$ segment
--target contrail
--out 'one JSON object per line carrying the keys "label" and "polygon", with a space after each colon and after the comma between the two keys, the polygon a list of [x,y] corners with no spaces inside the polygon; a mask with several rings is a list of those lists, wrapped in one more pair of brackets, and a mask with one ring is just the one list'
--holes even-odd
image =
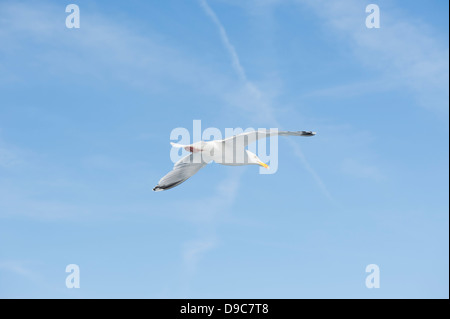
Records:
{"label": "contrail", "polygon": [[[256,92],[260,97],[262,94],[255,84],[248,80],[245,71],[240,62],[239,57],[234,47],[231,43],[225,29],[216,14],[208,4],[206,0],[199,0],[200,3],[205,12],[211,19],[217,27],[219,31],[221,39],[231,58],[233,67],[238,76],[245,84],[249,88]],[[318,187],[327,198],[334,203],[335,202],[322,180],[309,163],[298,145],[294,141],[289,141],[294,148],[295,154],[302,162],[306,170],[310,173]],[[270,114],[271,121],[279,127],[278,121],[273,114],[273,109],[267,101],[265,101],[264,106],[266,110],[266,114]]]}
{"label": "contrail", "polygon": [[208,4],[205,0],[200,0],[200,3],[205,12],[212,20],[219,30],[220,35],[222,41],[224,45],[231,57],[233,67],[241,80],[247,82],[247,78],[244,69],[240,63],[239,58],[236,51],[234,47],[229,40],[228,36],[225,29],[215,13]]}
{"label": "contrail", "polygon": [[325,185],[320,177],[316,172],[311,166],[307,160],[301,149],[299,145],[290,139],[288,139],[289,144],[290,143],[294,150],[295,155],[303,162],[305,168],[312,176],[314,180],[323,193],[330,201],[335,202]]}

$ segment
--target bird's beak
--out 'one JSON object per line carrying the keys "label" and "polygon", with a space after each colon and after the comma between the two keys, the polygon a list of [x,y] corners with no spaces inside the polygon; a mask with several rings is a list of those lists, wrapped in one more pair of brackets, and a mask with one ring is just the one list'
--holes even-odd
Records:
{"label": "bird's beak", "polygon": [[259,165],[266,168],[267,169],[269,169],[269,166],[266,164],[262,162],[258,162]]}

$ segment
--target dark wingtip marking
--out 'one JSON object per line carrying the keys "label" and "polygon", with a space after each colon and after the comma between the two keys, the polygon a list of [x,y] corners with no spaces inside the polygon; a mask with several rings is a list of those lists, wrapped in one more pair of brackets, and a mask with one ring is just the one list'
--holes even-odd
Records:
{"label": "dark wingtip marking", "polygon": [[153,188],[153,191],[162,191],[173,188],[174,187],[184,182],[186,179],[179,181],[169,184],[162,186],[160,186],[158,185]]}

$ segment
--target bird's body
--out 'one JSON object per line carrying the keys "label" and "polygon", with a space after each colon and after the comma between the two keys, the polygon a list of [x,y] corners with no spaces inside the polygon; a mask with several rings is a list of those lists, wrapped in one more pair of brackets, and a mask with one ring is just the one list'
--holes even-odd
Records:
{"label": "bird's body", "polygon": [[212,161],[222,165],[238,166],[245,165],[259,165],[268,168],[268,165],[264,163],[253,153],[245,149],[250,144],[255,142],[259,139],[275,136],[314,136],[316,133],[309,131],[297,131],[293,132],[289,131],[258,130],[239,134],[222,140],[206,141],[202,141],[187,145],[171,143],[173,147],[183,148],[187,151],[191,153],[180,160],[174,165],[173,170],[163,177],[153,189],[155,191],[160,191],[172,188],[182,183],[195,174],[202,168]]}

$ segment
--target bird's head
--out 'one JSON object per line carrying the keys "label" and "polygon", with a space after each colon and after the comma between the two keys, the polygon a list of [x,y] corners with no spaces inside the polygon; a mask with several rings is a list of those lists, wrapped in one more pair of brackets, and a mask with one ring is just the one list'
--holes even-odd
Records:
{"label": "bird's head", "polygon": [[248,164],[259,165],[268,169],[269,169],[269,166],[263,162],[262,161],[257,155],[247,150],[246,151],[248,159]]}

